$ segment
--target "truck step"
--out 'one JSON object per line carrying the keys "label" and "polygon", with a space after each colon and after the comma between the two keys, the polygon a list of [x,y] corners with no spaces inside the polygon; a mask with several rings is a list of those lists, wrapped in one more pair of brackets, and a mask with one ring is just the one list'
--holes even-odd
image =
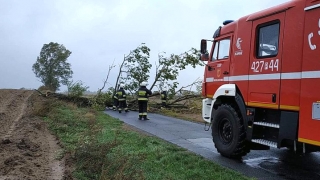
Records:
{"label": "truck step", "polygon": [[255,125],[265,126],[275,128],[280,128],[280,125],[278,124],[263,122],[254,122]]}
{"label": "truck step", "polygon": [[277,148],[277,143],[275,142],[263,139],[252,139],[252,143],[253,142],[264,145],[272,147]]}

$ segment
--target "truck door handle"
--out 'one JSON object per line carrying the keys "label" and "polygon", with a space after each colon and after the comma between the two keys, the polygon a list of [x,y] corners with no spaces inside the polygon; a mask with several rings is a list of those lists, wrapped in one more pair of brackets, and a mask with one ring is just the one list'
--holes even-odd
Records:
{"label": "truck door handle", "polygon": [[229,72],[225,71],[222,73],[225,75],[229,74]]}

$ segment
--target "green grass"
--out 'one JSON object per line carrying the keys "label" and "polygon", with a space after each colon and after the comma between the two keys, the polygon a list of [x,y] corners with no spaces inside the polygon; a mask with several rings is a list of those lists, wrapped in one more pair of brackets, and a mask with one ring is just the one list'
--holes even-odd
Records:
{"label": "green grass", "polygon": [[59,103],[52,106],[51,110],[45,118],[48,123],[50,128],[59,138],[64,148],[64,153],[71,154],[75,167],[73,175],[76,179],[150,179],[154,180],[161,179],[222,179],[249,179],[239,173],[222,167],[214,163],[181,148],[155,137],[143,135],[137,132],[124,129],[122,122],[107,115],[102,112],[97,112],[87,108],[77,108],[63,103]]}
{"label": "green grass", "polygon": [[[194,122],[200,123],[204,123],[204,121],[202,119],[201,113],[195,113],[183,111],[181,112],[177,112],[177,110],[173,109],[163,109],[153,112],[155,113],[167,116],[184,120]],[[194,115],[196,115],[199,117],[194,117]]]}

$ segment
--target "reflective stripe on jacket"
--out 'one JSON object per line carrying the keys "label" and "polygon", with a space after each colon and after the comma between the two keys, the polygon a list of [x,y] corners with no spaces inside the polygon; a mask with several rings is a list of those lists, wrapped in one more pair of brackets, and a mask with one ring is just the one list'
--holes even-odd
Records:
{"label": "reflective stripe on jacket", "polygon": [[145,87],[140,87],[137,94],[138,94],[138,101],[148,101],[149,94],[150,95],[152,95],[152,92],[148,89]]}
{"label": "reflective stripe on jacket", "polygon": [[122,88],[117,91],[117,96],[120,102],[121,101],[125,101],[126,99],[126,94],[124,90],[124,88],[123,90]]}
{"label": "reflective stripe on jacket", "polygon": [[114,94],[113,98],[118,100],[117,94]]}

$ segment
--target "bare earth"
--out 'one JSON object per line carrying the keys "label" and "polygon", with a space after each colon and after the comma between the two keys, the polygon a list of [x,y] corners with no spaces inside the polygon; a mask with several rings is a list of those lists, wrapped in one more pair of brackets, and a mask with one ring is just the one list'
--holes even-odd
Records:
{"label": "bare earth", "polygon": [[19,179],[64,179],[65,165],[63,159],[59,161],[56,157],[58,156],[61,149],[57,140],[49,131],[44,121],[32,115],[33,105],[35,101],[41,101],[42,97],[39,96],[37,92],[28,90],[1,89],[0,92],[0,180],[5,179],[10,179],[14,180]]}

